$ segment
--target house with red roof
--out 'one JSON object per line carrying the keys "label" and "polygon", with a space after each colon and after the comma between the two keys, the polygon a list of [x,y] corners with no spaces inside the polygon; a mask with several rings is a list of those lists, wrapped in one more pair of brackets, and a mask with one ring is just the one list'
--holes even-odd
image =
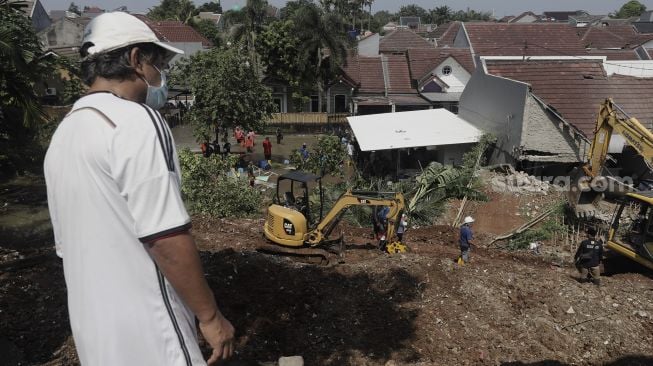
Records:
{"label": "house with red roof", "polygon": [[632,24],[626,23],[617,23],[610,25],[604,24],[577,28],[582,43],[588,50],[591,54],[603,54],[607,56],[612,60],[651,60],[650,56],[647,51],[647,48],[653,48],[653,33],[640,33]]}
{"label": "house with red roof", "polygon": [[[526,60],[518,58],[481,58],[482,65],[477,68],[461,97],[459,115],[480,129],[493,134],[497,137],[497,147],[491,159],[494,162],[512,163],[534,175],[564,174],[566,170],[584,160],[593,135],[599,105],[607,98],[612,98],[629,114],[636,117],[649,128],[653,127],[653,78],[639,78],[615,74],[607,75],[603,66],[604,58],[582,59],[571,57],[565,59],[533,58]],[[611,152],[619,153],[623,152],[623,143],[619,145],[620,138],[615,138],[611,146]]]}
{"label": "house with red roof", "polygon": [[340,82],[351,88],[351,112],[356,115],[427,109],[431,106],[430,102],[420,96],[411,79],[410,71],[406,55],[383,54],[378,56],[362,56],[353,54],[348,57],[346,65],[341,68],[343,72]]}
{"label": "house with red roof", "polygon": [[382,37],[379,42],[379,53],[384,54],[395,54],[406,53],[408,49],[417,48],[425,48],[427,49],[436,47],[434,45],[415,33],[413,30],[401,28],[399,28]]}
{"label": "house with red roof", "polygon": [[453,41],[453,46],[460,48],[469,48],[474,56],[522,56],[526,58],[532,56],[581,56],[587,53],[579,37],[575,28],[567,24],[559,23],[505,23],[474,22],[462,24]]}
{"label": "house with red roof", "polygon": [[407,53],[410,68],[411,80],[416,87],[421,96],[430,101],[434,108],[445,108],[455,113],[458,113],[458,101],[475,68],[469,48],[430,48],[428,49],[409,49]]}
{"label": "house with red roof", "polygon": [[42,4],[40,0],[9,0],[9,3],[17,3],[21,10],[31,21],[32,25],[36,32],[39,32],[44,29],[48,27],[52,22],[47,12]]}
{"label": "house with red roof", "polygon": [[209,40],[190,26],[180,21],[165,20],[163,21],[152,20],[143,15],[135,15],[149,26],[161,41],[184,51],[184,55],[176,55],[170,62],[171,65],[180,59],[188,57],[194,54],[211,48],[213,45]]}

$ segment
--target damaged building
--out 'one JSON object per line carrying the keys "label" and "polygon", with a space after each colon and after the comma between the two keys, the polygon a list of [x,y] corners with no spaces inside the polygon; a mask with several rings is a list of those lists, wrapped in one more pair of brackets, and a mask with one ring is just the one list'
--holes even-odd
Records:
{"label": "damaged building", "polygon": [[[476,70],[461,97],[460,116],[480,129],[493,134],[497,139],[496,149],[491,157],[491,163],[509,163],[533,175],[561,175],[585,160],[594,132],[599,105],[607,98],[611,98],[650,129],[653,121],[653,79],[618,75],[607,76],[603,66],[604,57],[581,59],[574,57],[564,59],[508,57],[480,58],[481,65]],[[628,157],[628,148],[624,148],[624,140],[617,136],[612,141],[610,151],[626,161]],[[626,165],[620,164],[623,174],[632,174],[638,170],[637,164]]]}

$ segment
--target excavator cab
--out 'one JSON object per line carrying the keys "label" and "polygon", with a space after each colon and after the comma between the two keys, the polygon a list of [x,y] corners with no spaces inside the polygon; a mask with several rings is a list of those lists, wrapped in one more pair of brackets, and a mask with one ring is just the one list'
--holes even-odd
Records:
{"label": "excavator cab", "polygon": [[[343,246],[343,238],[330,238],[330,234],[335,229],[348,208],[353,206],[388,207],[385,215],[384,239],[387,244],[381,247],[390,253],[397,253],[406,251],[406,246],[395,240],[397,229],[402,213],[405,209],[405,200],[402,192],[377,192],[348,190],[341,194],[334,204],[324,213],[324,197],[320,177],[309,173],[298,171],[293,171],[280,176],[277,183],[277,189],[273,204],[269,206],[264,228],[265,237],[272,242],[283,247],[291,247],[270,252],[281,252],[291,254],[300,252],[301,247],[324,247],[336,245]],[[310,208],[309,191],[316,183],[319,189],[319,210]]]}
{"label": "excavator cab", "polygon": [[611,249],[636,261],[653,270],[653,191],[628,193],[627,198],[623,200],[617,208],[613,217],[607,245]]}
{"label": "excavator cab", "polygon": [[[321,177],[310,173],[299,171],[291,171],[280,176],[277,181],[276,194],[273,198],[273,203],[268,209],[268,213],[264,231],[266,237],[273,242],[286,246],[296,247],[303,246],[309,229],[313,227],[323,218],[323,192],[321,182]],[[309,196],[310,190],[317,185],[319,194],[319,215],[312,214]]]}

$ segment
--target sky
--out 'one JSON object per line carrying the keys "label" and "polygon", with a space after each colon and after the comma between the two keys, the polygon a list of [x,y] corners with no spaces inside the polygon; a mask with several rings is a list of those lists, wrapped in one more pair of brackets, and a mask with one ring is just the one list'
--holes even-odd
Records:
{"label": "sky", "polygon": [[[499,18],[508,15],[517,15],[525,11],[532,11],[536,13],[547,11],[585,10],[592,14],[607,14],[620,8],[628,0],[442,0],[438,1],[434,0],[375,0],[372,6],[372,13],[381,10],[397,11],[402,5],[415,4],[430,9],[437,6],[446,5],[455,10],[464,10],[468,7],[478,11],[489,11]],[[108,10],[115,9],[125,4],[131,12],[146,12],[148,8],[158,5],[161,0],[79,0],[75,2],[79,7],[96,5]],[[40,0],[47,10],[66,10],[70,4],[72,0]],[[241,6],[245,4],[245,0],[222,0],[224,10],[230,9],[235,6]],[[281,7],[285,4],[286,0],[268,0],[271,4]],[[648,9],[653,10],[653,0],[640,0]],[[209,0],[194,0],[195,4],[200,5]]]}

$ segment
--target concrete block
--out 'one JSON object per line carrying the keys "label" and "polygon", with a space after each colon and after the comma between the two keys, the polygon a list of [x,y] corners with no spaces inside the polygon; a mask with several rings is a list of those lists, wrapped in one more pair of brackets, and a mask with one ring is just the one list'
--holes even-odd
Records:
{"label": "concrete block", "polygon": [[278,361],[278,365],[281,366],[302,366],[304,365],[304,361],[302,356],[291,356],[289,357],[280,357]]}

